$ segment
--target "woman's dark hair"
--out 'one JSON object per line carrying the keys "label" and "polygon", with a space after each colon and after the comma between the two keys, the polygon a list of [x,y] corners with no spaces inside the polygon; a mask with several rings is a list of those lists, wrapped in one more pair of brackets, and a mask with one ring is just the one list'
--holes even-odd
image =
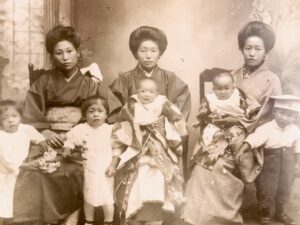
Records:
{"label": "woman's dark hair", "polygon": [[50,30],[47,34],[46,37],[46,44],[45,42],[47,52],[52,55],[55,46],[58,42],[66,40],[70,42],[74,45],[75,49],[78,49],[81,43],[81,39],[80,38],[76,33],[74,28],[69,26],[58,25]]}
{"label": "woman's dark hair", "polygon": [[92,96],[87,98],[86,98],[81,107],[82,118],[83,117],[85,117],[86,113],[86,112],[90,106],[95,105],[93,104],[98,104],[99,100],[105,109],[106,111],[107,116],[109,113],[109,107],[106,99],[102,97],[96,96]]}
{"label": "woman's dark hair", "polygon": [[161,56],[163,54],[167,47],[168,42],[165,33],[161,30],[157,28],[148,26],[141,26],[133,31],[130,35],[129,42],[129,47],[131,51],[135,58],[136,58],[136,54],[137,50],[142,42],[146,40],[151,40],[157,43]]}
{"label": "woman's dark hair", "polygon": [[242,51],[244,48],[247,38],[254,36],[260,37],[263,40],[266,52],[267,53],[272,49],[275,43],[275,35],[273,30],[271,26],[267,24],[260,21],[253,21],[248,23],[239,31],[238,35],[238,39],[239,49]]}
{"label": "woman's dark hair", "polygon": [[10,106],[11,107],[12,107],[16,109],[20,114],[21,116],[22,112],[20,108],[16,102],[11,100],[3,100],[1,101],[0,102],[0,119],[2,118],[2,114],[6,112]]}

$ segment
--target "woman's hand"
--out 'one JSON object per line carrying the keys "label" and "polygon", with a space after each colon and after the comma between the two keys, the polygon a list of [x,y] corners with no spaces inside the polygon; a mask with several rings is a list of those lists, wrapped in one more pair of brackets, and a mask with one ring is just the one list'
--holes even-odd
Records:
{"label": "woman's hand", "polygon": [[47,151],[49,146],[48,146],[47,142],[49,141],[47,140],[43,140],[45,141],[42,141],[38,143],[42,148],[43,151]]}
{"label": "woman's hand", "polygon": [[70,157],[72,153],[72,149],[70,148],[64,148],[63,155],[64,158],[69,158]]}
{"label": "woman's hand", "polygon": [[109,177],[115,176],[116,172],[116,169],[114,165],[110,164],[108,168],[106,169],[105,174]]}
{"label": "woman's hand", "polygon": [[23,168],[31,170],[38,170],[40,165],[39,161],[37,160],[33,160],[33,161],[21,163],[23,164],[19,167],[22,168]]}
{"label": "woman's hand", "polygon": [[66,138],[64,134],[58,134],[53,131],[49,130],[46,130],[42,132],[43,136],[47,139],[47,144],[51,146],[51,147],[58,148],[62,148],[65,140],[66,140]]}

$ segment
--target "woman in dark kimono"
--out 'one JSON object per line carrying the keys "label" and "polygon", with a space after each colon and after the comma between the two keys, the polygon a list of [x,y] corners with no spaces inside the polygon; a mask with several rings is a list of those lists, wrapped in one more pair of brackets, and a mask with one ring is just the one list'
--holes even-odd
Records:
{"label": "woman in dark kimono", "polygon": [[[186,193],[187,201],[183,210],[182,216],[185,221],[193,225],[212,224],[224,225],[243,224],[243,220],[239,211],[242,205],[244,196],[245,183],[253,182],[260,172],[263,161],[263,159],[260,151],[252,150],[248,152],[238,152],[233,151],[228,155],[225,154],[219,157],[211,171],[198,164],[194,166],[191,176],[186,188]],[[260,21],[252,21],[245,25],[240,31],[238,35],[238,39],[239,47],[244,57],[245,62],[243,67],[233,72],[236,87],[240,88],[246,94],[252,97],[258,102],[263,105],[272,95],[277,95],[281,94],[281,85],[278,76],[267,69],[264,63],[266,56],[273,47],[275,42],[275,34],[270,26]],[[228,125],[233,124],[229,117],[224,119],[216,119],[215,122],[221,125]],[[246,130],[253,129],[258,120],[248,123],[242,123]],[[262,116],[263,112],[268,110],[264,108],[257,114]],[[238,150],[242,143],[239,144]],[[196,145],[196,148],[200,147]]]}
{"label": "woman in dark kimono", "polygon": [[146,26],[142,26],[132,32],[129,39],[129,46],[133,55],[138,62],[138,64],[134,69],[120,75],[110,86],[111,89],[119,98],[124,106],[130,96],[136,93],[137,85],[142,78],[150,77],[157,83],[159,94],[164,95],[174,104],[178,107],[187,120],[191,109],[191,101],[190,92],[186,83],[185,83],[177,76],[172,72],[160,68],[157,63],[167,47],[167,38],[163,31],[159,30],[158,28]]}
{"label": "woman in dark kimono", "polygon": [[[64,221],[68,225],[77,225],[79,209],[81,205],[82,195],[82,186],[83,172],[81,164],[74,161],[65,159],[61,156],[63,143],[65,140],[65,133],[72,127],[78,123],[81,118],[81,113],[80,108],[82,103],[87,97],[96,95],[104,97],[108,101],[110,114],[120,108],[121,104],[108,87],[101,83],[97,83],[91,78],[82,74],[77,66],[79,54],[80,39],[77,35],[72,27],[58,26],[48,32],[46,39],[46,48],[48,52],[52,57],[54,64],[54,69],[47,72],[36,80],[32,85],[27,94],[24,107],[24,122],[33,126],[41,131],[48,141],[48,145],[54,148],[58,154],[57,159],[61,165],[56,172],[50,174],[44,173],[36,167],[22,169],[18,178],[15,190],[14,206],[14,221],[19,223],[22,222],[32,222],[57,223]],[[39,153],[31,149],[32,159],[34,153]],[[31,160],[33,165],[36,160]]]}
{"label": "woman in dark kimono", "polygon": [[[177,106],[186,120],[188,119],[191,109],[191,98],[189,89],[186,83],[185,83],[177,76],[172,72],[160,68],[157,64],[167,47],[167,38],[164,32],[158,28],[147,26],[141,26],[132,32],[129,39],[129,47],[133,55],[138,62],[138,64],[134,69],[120,75],[110,86],[111,89],[115,95],[119,98],[123,105],[126,103],[130,96],[136,93],[138,85],[141,79],[149,77],[155,81],[157,85],[159,94],[164,95],[174,104]],[[183,157],[183,167],[185,177],[186,177],[187,165],[187,145],[188,139],[186,138],[183,142],[184,149],[182,159]],[[170,224],[174,224],[171,221]]]}

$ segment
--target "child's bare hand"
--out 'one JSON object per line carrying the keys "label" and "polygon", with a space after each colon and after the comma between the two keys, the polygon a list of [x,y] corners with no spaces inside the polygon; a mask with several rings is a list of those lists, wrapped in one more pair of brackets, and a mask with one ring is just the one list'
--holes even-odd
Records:
{"label": "child's bare hand", "polygon": [[116,168],[114,166],[110,165],[105,172],[105,174],[109,177],[115,176],[116,172]]}

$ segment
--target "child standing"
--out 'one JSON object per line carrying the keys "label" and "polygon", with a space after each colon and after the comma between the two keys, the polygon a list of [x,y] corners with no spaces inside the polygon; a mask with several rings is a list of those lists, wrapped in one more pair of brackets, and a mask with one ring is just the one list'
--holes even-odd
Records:
{"label": "child standing", "polygon": [[[220,73],[215,76],[213,80],[213,92],[206,95],[202,102],[198,119],[203,119],[205,124],[198,123],[197,125],[206,125],[201,133],[199,140],[194,149],[193,160],[195,164],[186,187],[185,196],[187,199],[183,209],[182,219],[187,222],[194,225],[209,224],[220,224],[224,225],[235,224],[242,224],[243,220],[239,212],[243,199],[244,183],[239,173],[235,158],[235,152],[241,145],[246,136],[246,127],[242,125],[249,120],[259,105],[255,100],[248,96],[238,89],[234,87],[234,81],[231,73]],[[254,177],[247,177],[246,181],[254,180]]]}
{"label": "child standing", "polygon": [[250,149],[254,149],[259,147],[263,147],[264,161],[261,172],[257,179],[257,193],[261,224],[267,225],[272,224],[271,219],[271,209],[275,202],[275,218],[280,222],[286,225],[292,225],[296,224],[287,214],[286,209],[295,176],[295,164],[299,169],[300,141],[300,129],[295,125],[300,109],[300,98],[288,95],[278,95],[270,98],[274,100],[273,120],[258,127],[255,132],[249,135],[241,148],[240,152],[244,152]]}
{"label": "child standing", "polygon": [[94,224],[94,208],[100,206],[103,208],[104,214],[105,225],[113,224],[114,207],[113,192],[113,188],[114,180],[113,176],[115,172],[114,167],[110,165],[113,155],[110,139],[112,130],[112,125],[108,125],[106,122],[108,110],[108,105],[105,99],[98,97],[88,97],[82,106],[82,115],[86,118],[86,123],[79,124],[70,130],[67,134],[67,140],[64,144],[64,156],[68,157],[76,147],[80,147],[84,149],[83,156],[86,160],[83,161],[84,173],[84,185],[83,189],[84,199],[84,208],[86,224]]}
{"label": "child standing", "polygon": [[137,225],[152,224],[158,225],[162,223],[162,209],[172,210],[183,202],[182,192],[183,176],[179,165],[182,152],[181,137],[187,135],[186,126],[185,122],[178,108],[168,101],[166,97],[158,94],[156,83],[151,78],[146,78],[139,81],[137,94],[131,96],[127,103],[121,112],[120,117],[123,122],[116,124],[112,135],[114,151],[119,151],[121,160],[119,171],[121,175],[117,187],[116,194],[117,204],[124,216],[121,221],[121,224]]}
{"label": "child standing", "polygon": [[21,124],[21,115],[15,102],[10,100],[5,100],[0,102],[0,123],[1,127],[0,134],[0,221],[10,220],[13,216],[13,207],[14,189],[18,174],[21,166],[29,168],[37,169],[39,165],[38,160],[34,160],[29,163],[24,162],[28,155],[30,143],[35,144],[39,144],[44,147],[46,146],[43,136],[34,128],[32,126]]}

